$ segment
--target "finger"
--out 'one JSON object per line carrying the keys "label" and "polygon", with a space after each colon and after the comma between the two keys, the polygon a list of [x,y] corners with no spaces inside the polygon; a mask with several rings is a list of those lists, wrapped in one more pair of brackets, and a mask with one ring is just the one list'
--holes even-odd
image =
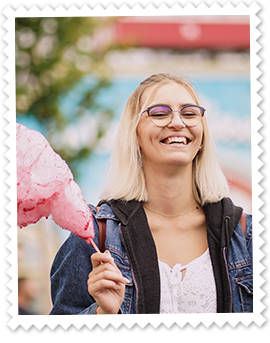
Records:
{"label": "finger", "polygon": [[114,266],[113,266],[109,263],[105,262],[107,263],[102,263],[97,266],[98,267],[93,268],[91,272],[90,272],[88,276],[92,275],[96,275],[101,273],[107,270],[109,270],[113,272],[117,272]]}
{"label": "finger", "polygon": [[93,264],[93,269],[94,269],[106,263],[109,264],[115,268],[120,275],[121,273],[119,269],[115,263],[113,258],[108,250],[107,250],[103,253],[96,253],[91,256],[92,266]]}
{"label": "finger", "polygon": [[94,297],[100,293],[105,290],[109,290],[118,291],[121,289],[121,284],[117,283],[114,282],[110,280],[103,279],[98,282],[89,285],[88,288],[89,293],[94,296]]}
{"label": "finger", "polygon": [[100,279],[102,278],[102,272],[103,274],[106,270],[109,271],[116,272],[115,267],[114,267],[108,263],[104,264],[102,264],[98,266],[91,271],[88,276],[88,281],[86,282],[95,282]]}
{"label": "finger", "polygon": [[107,269],[96,273],[90,273],[89,276],[87,283],[89,284],[98,282],[100,280],[110,280],[116,283],[119,283],[126,284],[130,282],[129,279],[125,278],[120,272],[120,274],[114,270]]}
{"label": "finger", "polygon": [[106,249],[105,254],[111,257],[108,261],[108,263],[115,267],[118,273],[121,274],[121,272],[115,262],[112,256],[111,255],[109,250],[107,250]]}
{"label": "finger", "polygon": [[91,255],[91,260],[93,267],[94,268],[98,266],[102,263],[110,262],[112,259],[111,255],[106,253],[95,253]]}
{"label": "finger", "polygon": [[89,274],[90,277],[90,273],[91,274],[95,275],[105,271],[107,270],[110,271],[120,274],[118,269],[116,265],[115,267],[115,264],[112,264],[108,262],[103,262],[99,264],[94,266],[92,270]]}
{"label": "finger", "polygon": [[123,276],[121,272],[115,263],[109,251],[108,250],[104,252],[106,253],[96,253],[91,256],[93,266],[93,270],[89,273],[88,278],[93,280],[93,276],[95,281],[97,279],[101,277],[107,278],[106,277],[106,275],[110,275],[109,278],[114,274],[100,274],[109,271],[110,271],[114,273],[118,273],[115,275],[118,275],[116,282],[120,282],[124,284],[126,284],[130,283],[130,279],[123,277]]}
{"label": "finger", "polygon": [[99,274],[100,278],[102,279],[111,280],[117,283],[121,283],[124,284],[129,283],[129,279],[125,278],[121,273],[119,274],[114,271],[107,270]]}

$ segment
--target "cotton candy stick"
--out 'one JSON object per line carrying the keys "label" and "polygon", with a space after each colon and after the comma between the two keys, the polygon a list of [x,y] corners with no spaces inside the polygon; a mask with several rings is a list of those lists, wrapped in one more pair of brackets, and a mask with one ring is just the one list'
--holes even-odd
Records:
{"label": "cotton candy stick", "polygon": [[95,243],[93,239],[91,238],[90,237],[90,241],[92,245],[96,251],[96,252],[100,253],[100,251],[98,247]]}

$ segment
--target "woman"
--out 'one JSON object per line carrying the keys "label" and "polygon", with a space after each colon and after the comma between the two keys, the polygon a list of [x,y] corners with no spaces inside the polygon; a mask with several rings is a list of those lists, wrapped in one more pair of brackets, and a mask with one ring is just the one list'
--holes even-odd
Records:
{"label": "woman", "polygon": [[242,209],[235,206],[228,197],[228,185],[216,159],[214,146],[207,127],[205,112],[192,85],[185,79],[167,74],[157,74],[149,77],[140,84],[130,97],[123,112],[113,153],[108,178],[102,193],[99,211],[91,206],[95,219],[96,240],[98,240],[98,219],[106,219],[106,253],[97,253],[81,239],[71,234],[56,256],[51,272],[53,308],[51,314],[157,313],[206,312],[252,312],[252,266],[251,215],[245,215],[246,223],[241,227]]}

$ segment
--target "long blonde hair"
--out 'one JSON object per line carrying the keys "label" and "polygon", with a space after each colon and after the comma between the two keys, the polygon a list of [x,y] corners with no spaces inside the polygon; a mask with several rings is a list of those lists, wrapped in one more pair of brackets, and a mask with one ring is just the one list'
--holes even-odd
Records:
{"label": "long blonde hair", "polygon": [[[140,84],[133,92],[129,98],[124,109],[120,122],[115,144],[110,161],[110,166],[104,187],[101,194],[101,199],[106,200],[116,199],[146,201],[148,200],[148,194],[143,170],[142,161],[137,135],[137,127],[142,109],[141,104],[142,95],[146,89],[153,87],[153,93],[163,85],[173,81],[186,89],[192,96],[197,105],[200,105],[199,97],[194,87],[189,81],[184,78],[165,73],[161,73],[152,75],[144,80]],[[196,200],[202,205],[208,202],[216,202],[229,195],[229,190],[228,184],[218,162],[213,141],[210,135],[205,115],[202,119],[203,131],[203,144],[193,161],[193,192]]]}

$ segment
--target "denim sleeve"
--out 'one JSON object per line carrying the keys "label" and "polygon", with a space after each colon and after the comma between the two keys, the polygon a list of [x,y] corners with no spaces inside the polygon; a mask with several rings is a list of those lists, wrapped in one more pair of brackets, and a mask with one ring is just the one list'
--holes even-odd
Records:
{"label": "denim sleeve", "polygon": [[228,267],[231,286],[233,305],[232,312],[238,313],[242,313],[253,312],[253,271],[252,264],[253,266],[252,257],[252,216],[247,214],[246,219],[246,233],[245,238],[240,224],[239,222],[235,229],[231,240]]}
{"label": "denim sleeve", "polygon": [[54,260],[51,270],[51,294],[53,305],[53,307],[50,314],[55,315],[94,314],[96,309],[97,305],[93,297],[88,293],[87,284],[88,276],[92,269],[92,266],[90,258],[95,251],[92,245],[88,245],[84,240],[76,236],[71,233],[69,237],[59,250]]}
{"label": "denim sleeve", "polygon": [[252,237],[252,215],[248,214],[246,216],[246,236],[247,248],[252,261],[253,261],[253,254]]}
{"label": "denim sleeve", "polygon": [[[85,310],[80,313],[79,314],[79,315],[83,315],[96,314],[96,310],[98,306],[98,305],[99,304],[95,303],[93,304],[89,307],[85,309]],[[121,308],[120,307],[118,314],[123,314],[123,312]]]}
{"label": "denim sleeve", "polygon": [[93,304],[78,314],[81,315],[85,315],[96,314],[96,310],[98,306],[98,304],[97,303],[93,303]]}

